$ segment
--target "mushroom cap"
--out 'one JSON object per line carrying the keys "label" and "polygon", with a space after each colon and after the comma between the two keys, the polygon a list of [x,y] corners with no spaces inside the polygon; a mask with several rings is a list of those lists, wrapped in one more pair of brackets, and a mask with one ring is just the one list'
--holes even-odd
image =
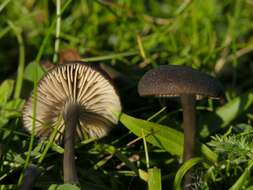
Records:
{"label": "mushroom cap", "polygon": [[168,65],[163,65],[151,70],[146,73],[140,80],[138,86],[138,92],[140,96],[146,96],[169,97],[176,97],[184,95],[193,95],[198,99],[204,96],[215,98],[221,98],[224,96],[221,84],[213,77],[193,69],[189,67],[184,66]]}
{"label": "mushroom cap", "polygon": [[[35,134],[40,137],[45,138],[49,137],[56,126],[58,131],[55,138],[56,143],[62,142],[65,125],[64,126],[63,114],[65,106],[72,103],[80,107],[78,125],[76,130],[78,139],[81,140],[87,137],[91,137],[100,138],[106,135],[110,130],[112,126],[118,122],[118,117],[121,110],[121,105],[119,97],[109,78],[103,73],[97,69],[81,62],[74,62],[66,64],[62,64],[50,70],[39,82],[37,90],[35,128]],[[23,111],[23,124],[26,129],[31,132],[33,124],[33,108],[35,93],[32,93],[25,105]]]}
{"label": "mushroom cap", "polygon": [[64,49],[64,50],[60,52],[59,57],[59,63],[62,64],[68,62],[75,61],[79,61],[81,58],[79,54],[75,49],[71,48],[67,49]]}

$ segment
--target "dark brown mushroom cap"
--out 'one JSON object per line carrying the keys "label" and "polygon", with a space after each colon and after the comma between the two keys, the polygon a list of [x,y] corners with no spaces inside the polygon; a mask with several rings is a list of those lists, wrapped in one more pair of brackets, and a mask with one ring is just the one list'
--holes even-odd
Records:
{"label": "dark brown mushroom cap", "polygon": [[59,63],[62,64],[68,62],[75,61],[79,61],[81,58],[79,54],[75,49],[69,48],[70,49],[65,49],[60,52],[59,57]]}
{"label": "dark brown mushroom cap", "polygon": [[189,67],[182,66],[168,65],[164,65],[157,68],[153,69],[149,71],[143,76],[139,82],[138,87],[138,91],[140,96],[155,96],[160,97],[165,96],[175,96],[188,95],[186,94],[192,95],[196,95],[197,99],[199,97],[206,96],[214,98],[219,98],[223,97],[223,92],[222,87],[218,80],[206,74],[200,72]]}
{"label": "dark brown mushroom cap", "polygon": [[[37,136],[46,138],[52,134],[54,128],[57,127],[58,132],[54,141],[61,142],[65,126],[63,118],[63,112],[66,105],[73,104],[78,105],[80,108],[79,115],[80,113],[79,122],[76,131],[80,141],[86,137],[91,137],[100,138],[106,135],[113,125],[118,122],[118,115],[121,111],[121,105],[119,97],[109,78],[95,68],[86,64],[75,62],[71,63],[59,65],[49,71],[39,82],[37,92],[36,116],[35,123],[35,133]],[[33,114],[34,94],[32,94],[26,103],[23,110],[23,122],[26,129],[31,132],[33,124]]]}

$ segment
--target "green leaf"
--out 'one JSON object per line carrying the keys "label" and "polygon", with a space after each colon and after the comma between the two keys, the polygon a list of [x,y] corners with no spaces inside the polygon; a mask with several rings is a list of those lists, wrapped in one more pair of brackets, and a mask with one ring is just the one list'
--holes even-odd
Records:
{"label": "green leaf", "polygon": [[0,128],[8,123],[8,119],[4,117],[1,117],[0,115]]}
{"label": "green leaf", "polygon": [[219,156],[206,145],[204,144],[200,144],[200,150],[201,152],[208,160],[213,162],[213,163],[217,161],[218,157]]}
{"label": "green leaf", "polygon": [[251,186],[246,189],[247,190],[253,190],[253,186]]}
{"label": "green leaf", "polygon": [[153,168],[148,169],[148,190],[162,190],[161,174],[161,172],[159,168],[155,167]]}
{"label": "green leaf", "polygon": [[239,190],[243,189],[242,187],[244,186],[246,181],[251,177],[250,174],[250,172],[253,166],[253,161],[252,159],[249,163],[248,167],[245,170],[239,178],[229,190]]}
{"label": "green leaf", "polygon": [[[37,80],[38,81],[45,73],[41,67],[39,66],[41,65],[39,65],[34,62],[31,63],[26,66],[25,71],[24,78],[29,81],[33,82]],[[35,72],[37,69],[37,73]]]}
{"label": "green leaf", "polygon": [[14,85],[14,81],[12,80],[6,80],[1,84],[0,89],[0,106],[1,106],[5,105],[10,97],[13,91]]}
{"label": "green leaf", "polygon": [[12,80],[6,80],[1,84],[0,89],[0,127],[4,126],[9,120],[9,118],[13,117],[17,117],[20,116],[20,111],[23,105],[24,101],[21,99],[15,99],[8,102],[12,94],[14,87],[14,81]]}
{"label": "green leaf", "polygon": [[176,190],[180,190],[182,189],[181,186],[184,175],[194,166],[202,161],[202,159],[197,157],[198,158],[193,158],[185,162],[179,169],[176,174],[173,185],[174,188],[172,189]]}
{"label": "green leaf", "polygon": [[139,177],[146,182],[148,182],[148,173],[146,171],[139,169],[138,168]]}
{"label": "green leaf", "polygon": [[226,104],[222,107],[218,109],[217,108],[216,114],[221,118],[223,122],[221,126],[221,127],[225,127],[227,126],[235,119],[243,113],[252,105],[253,101],[253,92],[249,93],[248,93],[241,96],[233,99],[233,100]]}
{"label": "green leaf", "polygon": [[47,189],[50,190],[80,190],[80,188],[74,185],[70,184],[66,184],[60,185],[53,184]]}
{"label": "green leaf", "polygon": [[0,127],[4,126],[9,120],[10,118],[19,117],[20,115],[20,110],[22,109],[24,102],[24,100],[20,99],[16,99],[12,100],[8,102],[4,105],[2,106],[4,107],[0,107]]}
{"label": "green leaf", "polygon": [[56,190],[58,186],[57,184],[53,184],[49,186],[48,190]]}
{"label": "green leaf", "polygon": [[183,152],[183,134],[180,132],[174,129],[158,124],[140,119],[135,118],[123,113],[122,112],[120,119],[120,120],[125,127],[126,127],[136,135],[139,137],[142,137],[142,128],[147,141],[152,144],[166,150],[172,154],[175,155],[181,156]]}
{"label": "green leaf", "polygon": [[[165,150],[169,152],[174,155],[181,156],[182,156],[183,152],[183,133],[169,127],[140,119],[135,118],[123,113],[122,112],[120,119],[121,123],[136,135],[139,137],[143,137],[142,130],[146,138],[147,142],[148,142]],[[217,158],[217,154],[210,150],[207,146],[203,144],[199,144],[201,153],[207,157],[207,159],[213,162],[216,162]]]}
{"label": "green leaf", "polygon": [[202,128],[200,132],[201,137],[205,137],[204,138],[209,136],[216,131],[222,128],[228,127],[230,123],[241,115],[252,105],[253,101],[253,92],[249,92],[245,94],[243,94],[243,95],[233,99],[234,100],[230,101],[226,104],[215,111],[215,113],[211,113],[209,114],[200,121],[200,125],[198,126],[202,126]]}
{"label": "green leaf", "polygon": [[60,154],[63,154],[64,152],[64,148],[63,148],[60,146],[54,143],[53,143],[51,147],[51,149]]}
{"label": "green leaf", "polygon": [[20,99],[14,99],[8,102],[7,103],[4,108],[4,112],[5,110],[6,117],[10,118],[11,117],[16,117],[20,116],[20,112],[22,109],[24,104],[24,100]]}

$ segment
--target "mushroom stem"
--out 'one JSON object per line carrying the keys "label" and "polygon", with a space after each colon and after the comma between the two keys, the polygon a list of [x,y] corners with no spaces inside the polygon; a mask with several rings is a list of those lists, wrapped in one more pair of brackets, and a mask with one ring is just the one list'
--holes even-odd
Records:
{"label": "mushroom stem", "polygon": [[36,165],[32,164],[31,164],[25,169],[24,174],[24,178],[22,183],[18,188],[18,190],[32,190],[34,186],[36,181],[41,173],[41,171]]}
{"label": "mushroom stem", "polygon": [[[191,95],[182,95],[181,98],[181,102],[183,110],[183,119],[184,139],[184,149],[183,156],[184,162],[194,157],[195,152],[195,148],[196,140],[195,142],[196,130],[196,114],[195,105],[196,99],[195,101],[195,96]],[[191,173],[190,171],[185,175],[184,182],[184,189],[191,189],[190,186],[190,185],[192,181]]]}
{"label": "mushroom stem", "polygon": [[69,103],[65,107],[64,113],[63,114],[63,118],[66,126],[64,136],[64,156],[63,167],[64,179],[64,183],[78,184],[79,183],[78,179],[77,174],[75,163],[74,147],[76,128],[78,123],[79,115],[79,109],[77,105]]}

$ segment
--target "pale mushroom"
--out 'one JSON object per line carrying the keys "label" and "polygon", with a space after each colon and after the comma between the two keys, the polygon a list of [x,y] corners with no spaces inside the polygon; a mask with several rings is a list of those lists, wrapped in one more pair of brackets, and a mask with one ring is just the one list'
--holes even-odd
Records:
{"label": "pale mushroom", "polygon": [[[37,98],[35,125],[35,132],[36,136],[46,139],[51,135],[56,126],[58,131],[55,137],[55,142],[60,143],[64,141],[64,159],[63,164],[64,178],[64,182],[73,184],[78,183],[77,172],[75,167],[74,148],[74,144],[76,140],[81,140],[87,137],[101,138],[108,134],[113,125],[117,124],[119,114],[121,111],[121,105],[119,97],[109,78],[101,71],[89,65],[79,62],[74,62],[66,64],[62,64],[48,71],[48,73],[39,81],[37,92]],[[31,132],[33,127],[33,115],[34,93],[26,103],[23,110],[23,122],[26,129]]]}

